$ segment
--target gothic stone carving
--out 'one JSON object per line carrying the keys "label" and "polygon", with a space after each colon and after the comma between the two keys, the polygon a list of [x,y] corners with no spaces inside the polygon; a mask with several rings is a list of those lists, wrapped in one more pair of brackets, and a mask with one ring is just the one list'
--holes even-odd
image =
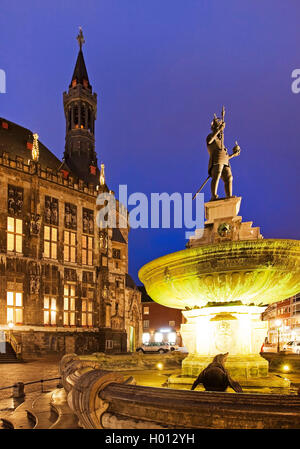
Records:
{"label": "gothic stone carving", "polygon": [[76,230],[77,228],[77,207],[74,205],[69,203],[65,203],[65,226],[66,228]]}
{"label": "gothic stone carving", "polygon": [[10,185],[8,185],[8,205],[7,203],[8,211],[9,215],[17,215],[17,216],[21,214],[23,205],[23,189],[21,188]]}
{"label": "gothic stone carving", "polygon": [[94,214],[92,210],[86,209],[84,207],[83,212],[83,231],[84,233],[93,234],[94,232]]}
{"label": "gothic stone carving", "polygon": [[45,196],[45,209],[44,214],[45,222],[48,224],[58,225],[58,201],[56,198],[52,198],[48,196]]}

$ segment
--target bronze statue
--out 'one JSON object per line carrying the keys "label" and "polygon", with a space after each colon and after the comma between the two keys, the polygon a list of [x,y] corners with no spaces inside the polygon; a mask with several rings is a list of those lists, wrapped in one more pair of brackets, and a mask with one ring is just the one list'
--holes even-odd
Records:
{"label": "bronze statue", "polygon": [[213,360],[199,375],[193,384],[191,390],[195,389],[199,383],[202,383],[206,391],[226,391],[229,385],[234,391],[239,393],[243,392],[241,385],[236,381],[231,378],[224,366],[228,356],[228,352],[224,354],[219,354],[215,356]]}
{"label": "bronze statue", "polygon": [[232,154],[230,156],[224,145],[224,133],[225,123],[224,118],[225,114],[225,110],[223,106],[221,119],[214,115],[213,121],[211,123],[211,128],[212,132],[206,137],[207,148],[210,156],[209,163],[208,172],[212,179],[211,184],[211,201],[218,199],[217,191],[220,178],[224,181],[224,183],[226,198],[232,197],[232,182],[233,178],[229,161],[233,157],[239,156],[240,152],[240,148],[236,141],[236,143],[232,150]]}
{"label": "bronze statue", "polygon": [[207,148],[210,156],[208,170],[209,175],[193,197],[193,200],[208,181],[210,177],[212,178],[211,185],[211,201],[217,200],[219,197],[217,193],[220,177],[224,182],[226,198],[232,197],[232,184],[233,178],[229,161],[232,158],[240,155],[240,147],[236,141],[231,154],[230,156],[224,145],[224,133],[225,123],[224,119],[225,115],[225,109],[223,105],[222,112],[222,117],[218,118],[215,113],[212,123],[211,121],[211,132],[206,139]]}

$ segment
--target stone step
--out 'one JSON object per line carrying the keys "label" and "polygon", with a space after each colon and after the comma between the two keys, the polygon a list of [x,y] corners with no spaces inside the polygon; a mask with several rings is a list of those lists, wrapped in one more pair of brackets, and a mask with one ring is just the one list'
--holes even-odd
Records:
{"label": "stone step", "polygon": [[43,393],[38,396],[32,403],[31,407],[26,408],[27,415],[33,424],[33,429],[48,429],[55,423],[57,419],[57,415],[54,409],[51,408],[50,404],[52,392]]}
{"label": "stone step", "polygon": [[0,413],[0,420],[2,424],[2,428],[7,429],[32,429],[34,426],[33,422],[29,418],[25,409],[31,406],[32,402],[40,393],[35,392],[27,395],[24,402],[17,407],[13,412],[6,412]]}
{"label": "stone step", "polygon": [[27,395],[24,402],[17,407],[13,412],[0,412],[0,429],[79,429],[78,420],[67,404],[67,395],[64,389],[60,388],[46,393],[35,392]]}

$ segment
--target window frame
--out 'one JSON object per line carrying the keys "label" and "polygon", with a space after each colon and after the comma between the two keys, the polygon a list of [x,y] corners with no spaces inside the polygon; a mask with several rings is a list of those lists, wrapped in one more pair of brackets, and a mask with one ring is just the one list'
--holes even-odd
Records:
{"label": "window frame", "polygon": [[[6,290],[6,311],[7,325],[10,321],[11,322],[15,325],[20,325],[24,324],[24,304],[23,291],[13,290]],[[13,298],[13,303],[12,305],[8,304],[8,294],[12,292]],[[16,295],[18,294],[22,295],[21,296],[21,306],[17,306]],[[17,316],[16,312],[21,310],[21,315],[22,319],[21,321],[17,321],[16,316]],[[8,311],[12,309],[13,320],[9,319],[9,315]]]}
{"label": "window frame", "polygon": [[[89,266],[93,266],[93,262],[94,256],[93,257],[94,247],[94,237],[91,235],[86,234],[82,234],[81,242],[82,244],[81,250],[82,264],[83,265]],[[91,242],[91,247],[90,249],[89,244],[90,240],[92,243]],[[85,241],[85,246],[84,244]]]}
{"label": "window frame", "polygon": [[[59,230],[57,226],[52,225],[48,224],[45,224],[44,227],[43,241],[44,247],[43,257],[47,259],[56,260],[58,260],[58,243],[59,239],[58,238],[59,234]],[[56,230],[56,240],[52,239],[52,231]],[[50,244],[49,245],[49,255],[46,255],[46,243]],[[49,239],[46,239],[46,228],[49,228]],[[53,247],[55,247],[55,253],[56,257],[53,257]]]}
{"label": "window frame", "polygon": [[[77,300],[76,293],[76,284],[72,283],[65,283],[64,285],[63,306],[63,326],[66,327],[76,327],[76,298]],[[71,294],[71,292],[74,287],[74,295]],[[66,300],[68,301],[67,304],[67,309],[66,306]],[[66,289],[68,290],[67,295],[66,293]],[[67,321],[66,319],[67,316]],[[74,324],[71,323],[73,322]]]}
{"label": "window frame", "polygon": [[[77,233],[74,231],[68,230],[64,230],[63,233],[63,241],[64,249],[63,256],[64,262],[75,263],[76,263],[77,259]],[[74,236],[74,244],[71,243],[71,237]],[[74,250],[74,259],[73,261],[72,254],[72,250]],[[66,235],[68,235],[68,242],[66,242]],[[66,249],[67,251],[67,255],[68,257],[66,259]]]}
{"label": "window frame", "polygon": [[[20,218],[15,217],[7,216],[7,226],[6,230],[7,234],[7,252],[21,254],[23,254],[23,220]],[[13,249],[9,249],[9,236],[13,236]],[[19,236],[21,243],[21,251],[17,251],[17,240]],[[9,220],[13,220],[13,229],[15,230],[11,231],[9,229]],[[18,220],[21,224],[21,233],[17,231],[17,222]]]}

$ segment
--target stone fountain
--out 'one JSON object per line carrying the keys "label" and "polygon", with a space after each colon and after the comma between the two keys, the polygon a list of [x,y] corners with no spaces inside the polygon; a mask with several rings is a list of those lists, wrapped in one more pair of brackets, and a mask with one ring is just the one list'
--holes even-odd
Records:
{"label": "stone fountain", "polygon": [[[187,383],[189,379],[183,376],[195,376],[206,367],[215,354],[229,352],[226,366],[230,374],[245,386],[268,386],[289,387],[289,380],[268,375],[268,362],[259,355],[262,344],[267,333],[267,323],[261,320],[261,315],[268,304],[291,297],[300,291],[300,242],[295,240],[263,239],[258,227],[252,228],[252,222],[243,222],[242,217],[238,215],[241,203],[241,197],[232,196],[232,174],[229,160],[240,155],[241,149],[236,141],[230,156],[224,145],[225,111],[223,106],[221,119],[215,115],[211,124],[211,132],[206,139],[207,148],[210,156],[208,171],[209,175],[196,194],[197,195],[211,176],[211,200],[205,204],[205,213],[206,221],[203,229],[198,229],[188,242],[187,249],[161,257],[143,266],[139,272],[139,278],[143,282],[150,297],[160,304],[182,310],[185,320],[181,327],[182,339],[190,354],[182,363],[182,377],[175,379],[171,377],[168,381]],[[224,180],[225,198],[220,200],[217,192],[220,179]]]}
{"label": "stone fountain", "polygon": [[192,383],[190,376],[195,376],[210,363],[213,356],[219,353],[229,352],[226,366],[231,375],[244,386],[256,386],[289,387],[289,380],[268,374],[268,363],[259,353],[267,333],[267,322],[261,321],[261,315],[268,304],[285,299],[298,293],[300,289],[300,242],[296,240],[263,239],[258,228],[252,228],[252,222],[242,222],[242,217],[238,216],[241,200],[240,196],[205,203],[206,220],[204,230],[197,230],[187,243],[187,249],[161,257],[143,266],[139,272],[139,278],[144,284],[149,295],[157,302],[168,307],[181,309],[186,322],[180,326],[184,344],[190,353],[182,363],[182,376],[169,378],[171,383]]}

